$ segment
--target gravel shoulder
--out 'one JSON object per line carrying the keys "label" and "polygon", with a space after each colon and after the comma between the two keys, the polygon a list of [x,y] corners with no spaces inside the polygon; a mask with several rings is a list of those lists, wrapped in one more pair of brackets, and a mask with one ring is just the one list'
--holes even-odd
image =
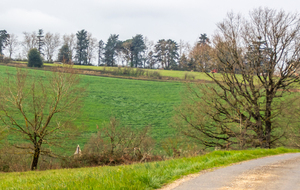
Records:
{"label": "gravel shoulder", "polygon": [[193,174],[185,177],[161,189],[162,190],[167,190],[171,189],[176,190],[194,190],[199,189],[203,190],[208,189],[218,189],[222,190],[229,189],[271,189],[294,190],[292,189],[300,190],[300,153],[288,153],[290,154],[277,155],[243,162],[230,166],[213,170],[203,171],[197,174]]}

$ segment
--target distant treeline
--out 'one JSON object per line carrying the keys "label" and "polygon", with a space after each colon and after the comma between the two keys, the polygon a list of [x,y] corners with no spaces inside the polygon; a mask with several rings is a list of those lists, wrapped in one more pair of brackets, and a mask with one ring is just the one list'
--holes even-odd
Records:
{"label": "distant treeline", "polygon": [[0,59],[28,60],[28,51],[35,48],[40,52],[45,62],[71,62],[80,65],[98,65],[115,66],[120,65],[129,67],[150,68],[158,68],[178,70],[196,70],[200,68],[206,68],[209,63],[209,57],[207,53],[211,48],[209,39],[206,34],[201,34],[198,41],[192,46],[182,40],[178,43],[171,39],[160,39],[155,43],[142,35],[138,34],[131,38],[124,41],[119,40],[119,35],[115,34],[111,34],[105,43],[103,40],[98,40],[90,33],[83,29],[75,34],[66,34],[62,36],[58,33],[52,33],[48,32],[44,34],[44,32],[41,28],[38,32],[23,32],[23,38],[21,41],[16,34],[9,33],[5,30],[0,30]]}

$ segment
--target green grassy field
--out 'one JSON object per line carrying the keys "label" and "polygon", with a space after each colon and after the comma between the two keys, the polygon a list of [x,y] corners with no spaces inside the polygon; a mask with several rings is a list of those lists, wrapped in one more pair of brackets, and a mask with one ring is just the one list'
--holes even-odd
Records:
{"label": "green grassy field", "polygon": [[261,149],[238,151],[215,151],[206,155],[197,157],[177,159],[159,162],[146,163],[111,167],[106,166],[102,167],[71,169],[55,170],[28,172],[4,173],[0,173],[0,189],[85,189],[101,189],[105,190],[110,189],[140,189],[156,189],[177,179],[185,175],[199,172],[199,171],[211,168],[225,166],[242,161],[258,158],[265,156],[273,155],[291,152],[300,152],[299,150],[295,150],[280,148],[275,149]]}
{"label": "green grassy field", "polygon": [[[174,114],[174,106],[179,105],[181,101],[180,94],[183,88],[183,84],[178,82],[161,82],[134,80],[113,78],[93,76],[81,75],[81,85],[87,87],[87,96],[84,98],[83,105],[80,115],[76,121],[77,126],[83,125],[85,128],[80,138],[73,142],[68,142],[68,146],[73,148],[66,152],[73,152],[78,143],[82,147],[96,130],[98,124],[100,128],[104,123],[109,121],[109,118],[114,116],[118,119],[120,119],[123,124],[132,126],[134,128],[142,128],[147,125],[151,125],[150,135],[158,142],[163,139],[174,134],[174,130],[168,126],[171,118]],[[5,75],[6,71],[14,73],[17,70],[13,67],[0,66],[0,75]],[[30,74],[33,74],[43,76],[45,71],[37,70],[29,70]],[[9,136],[10,139],[16,139],[12,136]]]}

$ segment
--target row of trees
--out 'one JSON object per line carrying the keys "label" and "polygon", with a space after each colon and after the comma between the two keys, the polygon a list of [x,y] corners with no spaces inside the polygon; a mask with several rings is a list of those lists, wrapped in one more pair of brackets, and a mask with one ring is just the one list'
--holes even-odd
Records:
{"label": "row of trees", "polygon": [[99,41],[90,33],[85,30],[78,31],[76,34],[64,35],[61,37],[59,33],[54,34],[49,32],[45,33],[40,29],[38,33],[34,32],[30,33],[26,32],[23,33],[24,37],[22,41],[19,41],[17,36],[13,34],[9,34],[4,30],[0,30],[0,52],[2,56],[5,50],[6,56],[7,58],[17,57],[17,59],[28,59],[27,55],[31,49],[36,48],[47,62],[60,61],[73,62],[76,64],[88,65],[87,64],[114,66],[119,65],[133,67],[156,68],[191,70],[196,70],[196,65],[199,64],[199,53],[201,53],[204,46],[209,48],[209,41],[206,34],[201,34],[199,40],[192,49],[191,45],[182,41],[178,43],[170,39],[161,39],[156,44],[140,34],[123,41],[119,40],[119,35],[115,34],[110,35],[106,42],[101,40]]}

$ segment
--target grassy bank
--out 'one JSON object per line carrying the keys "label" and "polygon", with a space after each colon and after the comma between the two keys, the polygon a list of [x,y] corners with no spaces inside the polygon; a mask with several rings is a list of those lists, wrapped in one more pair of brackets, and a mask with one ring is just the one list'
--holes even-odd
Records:
{"label": "grassy bank", "polygon": [[[187,76],[185,75],[188,75],[190,79],[195,79],[211,81],[211,80],[205,73],[201,72],[186,71],[174,70],[167,70],[149,69],[145,69],[141,68],[146,72],[157,72],[161,75],[160,76],[177,78],[181,79],[185,79]],[[81,65],[74,65],[74,68],[78,69],[89,70],[103,71],[104,70],[109,71],[113,71],[119,68],[117,67],[99,66]],[[57,64],[48,63],[44,63],[45,66],[54,66]],[[26,64],[28,63],[26,62],[18,61],[14,61],[15,63]],[[124,67],[120,67],[123,69],[124,69]]]}
{"label": "grassy bank", "polygon": [[[161,76],[177,78],[181,79],[185,79],[187,74],[194,79],[205,80],[211,81],[212,80],[208,77],[207,77],[205,73],[201,72],[182,71],[176,70],[166,70],[148,69],[142,69],[145,71],[154,71],[158,72]],[[78,65],[74,65],[74,68],[79,69],[99,70],[101,71],[102,70],[112,71],[117,69],[117,67],[113,67],[99,66],[100,67],[94,66]],[[45,66],[53,66],[56,64],[52,64],[44,63]]]}
{"label": "grassy bank", "polygon": [[188,174],[196,173],[202,170],[216,167],[225,166],[238,162],[262,157],[266,156],[292,152],[300,152],[299,150],[294,150],[282,148],[268,150],[260,149],[240,151],[216,151],[202,156],[190,158],[185,158],[158,162],[111,167],[101,167],[89,168],[71,169],[44,171],[13,173],[0,173],[0,189],[140,189],[156,189],[181,177]]}

